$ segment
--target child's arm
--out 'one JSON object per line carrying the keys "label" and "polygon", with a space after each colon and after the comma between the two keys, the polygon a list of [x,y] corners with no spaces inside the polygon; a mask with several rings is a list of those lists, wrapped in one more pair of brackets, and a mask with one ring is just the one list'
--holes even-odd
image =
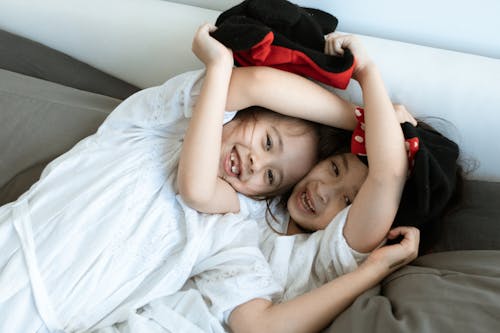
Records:
{"label": "child's arm", "polygon": [[229,324],[233,332],[237,333],[244,332],[319,332],[324,328],[352,303],[360,294],[379,283],[383,278],[392,272],[415,259],[418,251],[419,235],[418,229],[411,227],[399,227],[393,230],[387,235],[391,240],[401,235],[405,237],[400,243],[376,249],[356,271],[339,277],[332,281],[310,292],[283,303],[275,304],[263,299],[252,300],[237,307],[231,314],[229,318]]}
{"label": "child's arm", "polygon": [[403,134],[380,74],[374,63],[368,58],[357,39],[353,36],[338,36],[338,45],[344,48],[349,47],[356,58],[357,64],[353,78],[359,82],[363,93],[366,131],[365,136],[369,167],[368,175],[355,199],[349,212],[344,230],[344,236],[351,247],[361,252],[369,252],[378,246],[383,240],[393,221],[399,206],[401,195],[406,179],[408,164],[405,150]]}
{"label": "child's arm", "polygon": [[208,213],[216,213],[235,212],[239,211],[239,201],[236,193],[230,185],[218,177],[218,173],[224,112],[233,63],[231,51],[209,36],[209,31],[215,27],[205,24],[198,29],[193,41],[193,51],[206,66],[206,74],[199,97],[194,108],[192,117],[185,135],[178,168],[177,184],[180,195],[188,205],[197,210]]}
{"label": "child's arm", "polygon": [[254,67],[235,68],[232,74],[226,106],[227,110],[239,110],[254,105],[258,105],[280,113],[306,119],[327,125],[349,130],[353,130],[357,123],[354,114],[355,105],[339,97],[315,82],[298,75],[269,67]]}

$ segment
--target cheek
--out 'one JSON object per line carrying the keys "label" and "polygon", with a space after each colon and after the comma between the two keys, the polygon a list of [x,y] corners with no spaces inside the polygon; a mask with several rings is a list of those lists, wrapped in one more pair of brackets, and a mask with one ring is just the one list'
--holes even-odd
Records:
{"label": "cheek", "polygon": [[320,229],[325,229],[330,223],[333,219],[344,207],[340,202],[330,202],[328,206],[326,208],[321,216],[321,219],[318,220],[318,225],[322,228]]}
{"label": "cheek", "polygon": [[[305,180],[304,177],[309,174],[308,179],[311,175],[310,173],[313,169],[317,161],[316,160],[314,154],[300,154],[283,162],[288,169],[286,173],[288,174],[290,179],[286,182],[290,185],[295,184],[300,182],[304,184]],[[296,148],[300,151],[301,148]]]}
{"label": "cheek", "polygon": [[295,159],[296,162],[300,163],[301,166],[304,172],[306,173],[312,170],[314,166],[318,163],[318,157],[316,153],[315,146],[312,141],[307,144],[303,144],[302,146],[298,145],[296,147],[297,155]]}
{"label": "cheek", "polygon": [[253,177],[250,177],[250,178],[243,182],[239,182],[239,184],[237,184],[237,189],[235,185],[235,187],[236,191],[248,196],[260,196],[265,190],[261,182],[259,184],[258,180]]}

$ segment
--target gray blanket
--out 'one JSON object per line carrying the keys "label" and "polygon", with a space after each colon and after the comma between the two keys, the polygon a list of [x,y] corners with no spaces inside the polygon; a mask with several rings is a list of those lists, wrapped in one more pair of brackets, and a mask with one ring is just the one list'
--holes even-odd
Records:
{"label": "gray blanket", "polygon": [[500,328],[500,251],[454,251],[432,254],[421,257],[412,264],[396,272],[384,280],[382,284],[364,293],[343,313],[339,316],[325,332],[331,333],[344,332],[378,332],[382,333],[397,332],[437,332],[442,333],[451,332],[455,333],[462,332],[497,332]]}

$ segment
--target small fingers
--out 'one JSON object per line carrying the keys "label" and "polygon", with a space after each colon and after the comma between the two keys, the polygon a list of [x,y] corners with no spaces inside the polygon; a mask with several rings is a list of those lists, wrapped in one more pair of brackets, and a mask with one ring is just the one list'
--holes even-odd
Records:
{"label": "small fingers", "polygon": [[417,121],[404,105],[400,104],[393,104],[394,109],[399,122],[401,123],[408,122],[412,124],[413,126],[417,126]]}
{"label": "small fingers", "polygon": [[210,23],[205,23],[201,25],[200,25],[197,30],[196,35],[200,36],[200,35],[204,34],[208,34],[216,30],[217,28],[217,27]]}
{"label": "small fingers", "polygon": [[337,34],[339,33],[331,33],[325,36],[325,53],[331,55],[343,55],[344,53],[342,38],[343,35]]}
{"label": "small fingers", "polygon": [[408,251],[408,258],[410,261],[416,258],[418,254],[418,249],[420,238],[420,230],[414,227],[402,226],[393,229],[388,233],[387,237],[390,239],[394,239],[400,235],[404,237],[400,244],[404,248]]}
{"label": "small fingers", "polygon": [[390,230],[387,236],[387,238],[392,239],[394,239],[401,235],[402,236],[406,239],[413,240],[418,242],[419,241],[420,233],[419,229],[418,229],[414,227],[405,226],[401,226]]}

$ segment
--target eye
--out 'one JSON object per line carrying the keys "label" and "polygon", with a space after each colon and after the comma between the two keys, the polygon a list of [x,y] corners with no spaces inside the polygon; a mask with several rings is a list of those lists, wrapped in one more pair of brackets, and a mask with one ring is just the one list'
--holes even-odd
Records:
{"label": "eye", "polygon": [[266,137],[265,150],[268,151],[272,148],[272,141],[271,137],[267,134]]}
{"label": "eye", "polygon": [[335,162],[332,159],[331,164],[332,169],[336,176],[340,175],[339,174],[339,170]]}
{"label": "eye", "polygon": [[270,169],[266,171],[266,175],[269,185],[273,185],[275,178],[273,173]]}
{"label": "eye", "polygon": [[344,196],[344,200],[346,207],[350,205],[352,202],[348,196]]}

